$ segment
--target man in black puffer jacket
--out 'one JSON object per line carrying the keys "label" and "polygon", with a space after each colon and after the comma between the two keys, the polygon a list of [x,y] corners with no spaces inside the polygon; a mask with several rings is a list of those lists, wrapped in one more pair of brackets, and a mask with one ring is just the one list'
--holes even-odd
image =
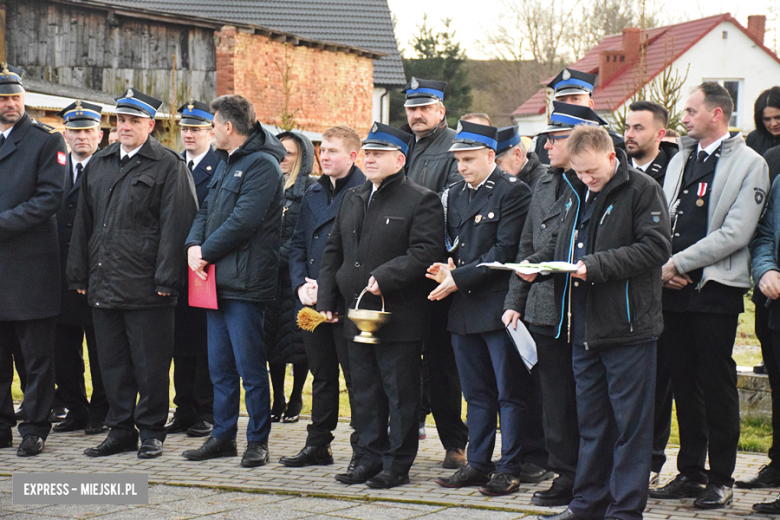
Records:
{"label": "man in black puffer jacket", "polygon": [[283,198],[283,179],[279,165],[287,152],[281,142],[262,128],[249,101],[241,96],[225,95],[212,102],[216,146],[223,162],[213,176],[208,197],[196,217],[186,243],[189,267],[205,280],[207,264],[215,264],[216,285],[219,310],[208,310],[209,368],[215,392],[214,409],[214,425],[211,437],[197,450],[184,451],[183,456],[191,460],[201,460],[237,454],[235,442],[240,398],[239,380],[243,379],[249,421],[247,429],[248,444],[241,463],[245,467],[260,466],[268,461],[268,438],[270,431],[270,393],[263,342],[263,326],[265,307],[276,297]]}
{"label": "man in black puffer jacket", "polygon": [[[539,516],[549,520],[607,518],[641,519],[647,499],[647,484],[650,472],[657,339],[663,329],[661,310],[661,267],[669,257],[671,247],[668,214],[660,186],[650,177],[627,166],[624,153],[615,151],[608,133],[599,127],[581,126],[572,130],[566,146],[575,175],[564,179],[567,185],[561,226],[546,249],[528,258],[529,262],[556,260],[577,264],[577,272],[556,277],[555,290],[559,313],[557,332],[569,336],[573,347],[572,365],[576,383],[578,418],[581,441],[572,500],[566,512]],[[522,275],[528,281],[533,281],[538,275]]]}

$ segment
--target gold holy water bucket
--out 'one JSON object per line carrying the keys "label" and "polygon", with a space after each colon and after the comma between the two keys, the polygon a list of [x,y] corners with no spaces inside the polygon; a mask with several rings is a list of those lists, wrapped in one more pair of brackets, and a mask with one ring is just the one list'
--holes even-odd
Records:
{"label": "gold holy water bucket", "polygon": [[348,309],[348,317],[357,327],[362,333],[352,338],[355,342],[371,344],[379,344],[380,340],[372,334],[376,332],[386,323],[390,320],[391,312],[385,312],[385,306],[384,297],[380,295],[382,299],[382,311],[366,310],[359,309],[359,305],[363,296],[367,291],[366,287],[360,294],[356,303],[355,309]]}

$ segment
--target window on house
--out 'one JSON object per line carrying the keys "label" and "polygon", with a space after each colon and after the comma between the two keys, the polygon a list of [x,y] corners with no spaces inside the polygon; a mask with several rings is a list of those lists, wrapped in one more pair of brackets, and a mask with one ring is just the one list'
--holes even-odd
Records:
{"label": "window on house", "polygon": [[741,80],[737,79],[730,79],[726,80],[722,79],[709,79],[703,81],[712,81],[716,82],[725,88],[731,96],[734,105],[734,109],[729,124],[730,127],[739,127],[739,111],[738,111],[740,99],[739,98],[741,87]]}

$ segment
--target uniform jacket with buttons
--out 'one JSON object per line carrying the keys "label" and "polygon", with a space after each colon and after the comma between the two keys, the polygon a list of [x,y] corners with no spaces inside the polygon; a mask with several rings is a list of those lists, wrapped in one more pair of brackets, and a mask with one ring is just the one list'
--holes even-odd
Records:
{"label": "uniform jacket with buttons", "polygon": [[491,269],[477,264],[495,262],[505,263],[514,261],[531,199],[531,191],[527,184],[495,167],[469,203],[469,187],[464,180],[447,189],[447,223],[448,233],[456,248],[448,254],[453,258],[456,267],[451,274],[458,288],[453,297],[449,311],[448,331],[463,335],[504,329],[501,319],[503,305],[511,272]]}
{"label": "uniform jacket with buttons", "polygon": [[88,325],[92,323],[92,311],[88,304],[87,297],[75,291],[69,290],[67,279],[65,275],[72,232],[76,214],[80,190],[81,176],[73,183],[73,172],[74,165],[71,154],[69,154],[64,186],[64,194],[61,206],[57,213],[57,224],[62,275],[62,312],[57,320],[61,323],[72,325]]}
{"label": "uniform jacket with buttons", "polygon": [[[96,308],[137,309],[174,306],[187,275],[184,242],[197,209],[197,202],[192,178],[182,156],[150,137],[123,168],[120,164],[120,142],[115,143],[95,153],[82,174],[81,191],[72,235],[67,268],[67,276],[70,289],[86,289],[89,304]],[[171,294],[161,297],[157,292]]]}
{"label": "uniform jacket with buttons", "polygon": [[[456,135],[455,131],[447,127],[445,118],[431,133],[417,140],[413,139],[409,150],[406,170],[407,176],[416,183],[441,195],[445,189],[463,178],[458,171],[457,162],[453,154],[449,150]],[[409,126],[405,125],[402,129],[410,134],[414,134]]]}
{"label": "uniform jacket with buttons", "polygon": [[[425,276],[427,267],[440,260],[444,246],[444,219],[441,201],[435,193],[413,182],[401,171],[386,178],[372,196],[373,183],[369,182],[346,192],[326,245],[320,270],[317,311],[335,311],[339,291],[349,308],[355,308],[358,296],[368,283],[370,277],[374,276],[384,297],[386,311],[391,312],[390,321],[375,334],[382,341],[395,342],[424,340],[428,335],[431,303],[426,299],[431,287]],[[381,309],[381,298],[367,292],[359,304],[362,309]],[[344,319],[344,335],[350,339],[359,332],[351,320]],[[366,206],[371,195],[371,203]]]}
{"label": "uniform jacket with buttons", "polygon": [[186,241],[186,248],[200,244],[203,260],[215,264],[217,294],[219,298],[257,302],[270,302],[276,297],[279,262],[280,237],[284,196],[283,177],[279,166],[287,152],[280,141],[256,122],[252,133],[243,144],[230,155],[225,150],[219,150],[218,154],[222,160],[209,185],[209,195],[198,212]]}
{"label": "uniform jacket with buttons", "polygon": [[[330,178],[323,176],[307,190],[302,203],[298,220],[289,249],[289,263],[291,283],[299,308],[303,306],[297,298],[297,288],[305,283],[305,278],[319,279],[322,259],[326,244],[343,199],[348,190],[358,187],[365,183],[366,179],[363,173],[357,166],[353,165],[347,181],[329,204],[329,195],[322,183],[331,183]],[[343,302],[334,309],[343,314],[344,309]]]}
{"label": "uniform jacket with buttons", "polygon": [[593,205],[587,240],[577,237],[578,216],[587,190],[573,172],[564,177],[563,209],[560,226],[546,248],[527,258],[532,263],[554,260],[571,262],[575,248],[582,244],[586,254],[582,259],[587,268],[586,281],[575,279],[568,275],[555,275],[555,298],[558,315],[556,330],[558,337],[568,339],[569,323],[567,312],[571,283],[587,284],[584,346],[593,347],[638,343],[658,337],[663,329],[661,290],[661,268],[671,255],[671,241],[668,210],[660,186],[649,176],[627,165],[625,154],[618,149],[618,169],[610,181],[603,187]]}
{"label": "uniform jacket with buttons", "polygon": [[0,278],[0,321],[32,320],[57,316],[61,308],[61,274],[55,214],[60,207],[66,171],[67,155],[64,140],[57,131],[32,119],[25,113],[0,148],[0,264],[4,273]]}
{"label": "uniform jacket with buttons", "polygon": [[[210,146],[208,151],[191,173],[195,187],[199,207],[202,206],[208,193],[208,186],[221,160],[213,148]],[[186,152],[182,152],[182,156],[186,162]]]}

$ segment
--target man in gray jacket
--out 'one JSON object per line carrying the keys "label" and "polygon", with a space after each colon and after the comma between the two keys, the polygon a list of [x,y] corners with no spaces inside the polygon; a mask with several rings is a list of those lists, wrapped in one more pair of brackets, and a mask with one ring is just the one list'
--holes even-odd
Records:
{"label": "man in gray jacket", "polygon": [[[670,365],[680,433],[680,451],[677,457],[678,475],[664,487],[650,490],[650,497],[665,499],[696,497],[694,507],[709,509],[726,507],[733,500],[732,489],[740,422],[735,363],[731,357],[739,316],[743,309],[743,295],[751,287],[748,245],[763,209],[769,186],[768,168],[762,157],[746,146],[740,134],[730,135],[728,129],[733,103],[728,91],[713,81],[697,86],[686,102],[684,121],[689,135],[681,140],[681,151],[670,160],[663,188],[671,211],[672,256],[663,268],[663,309],[665,329],[658,343],[659,359],[675,359]],[[703,462],[708,452],[711,469],[705,470]]]}

